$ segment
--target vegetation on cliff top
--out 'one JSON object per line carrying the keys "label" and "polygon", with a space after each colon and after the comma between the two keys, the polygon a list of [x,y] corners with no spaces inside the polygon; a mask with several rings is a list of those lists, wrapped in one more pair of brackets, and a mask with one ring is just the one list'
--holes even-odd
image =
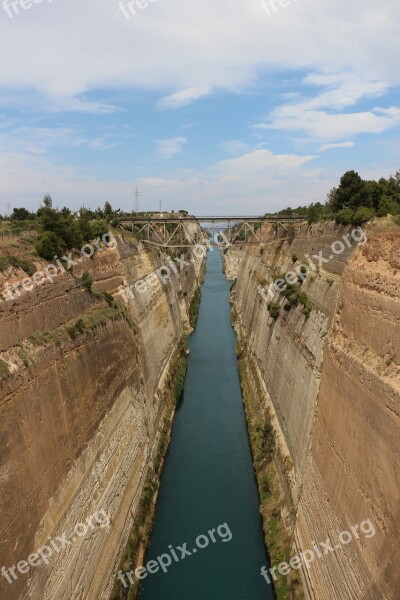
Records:
{"label": "vegetation on cliff top", "polygon": [[[3,218],[0,214],[0,221],[8,224],[10,231],[16,232],[34,230],[38,232],[36,247],[39,256],[51,261],[54,256],[73,248],[80,248],[84,243],[104,234],[112,227],[118,224],[116,217],[124,215],[120,209],[114,209],[108,201],[103,207],[92,210],[83,207],[75,213],[65,206],[60,210],[53,208],[52,196],[46,195],[43,200],[43,205],[34,213],[23,207],[14,208],[10,217]],[[400,170],[387,178],[382,177],[378,180],[364,180],[355,170],[349,170],[341,177],[339,185],[330,190],[325,203],[318,202],[295,208],[289,207],[276,213],[277,216],[307,216],[309,223],[327,220],[336,220],[337,223],[359,225],[371,219],[375,216],[384,217],[391,213],[395,218],[395,222],[400,226]],[[244,229],[237,238],[244,239]],[[139,215],[144,216],[150,213],[140,213]],[[175,226],[167,224],[167,229]]]}
{"label": "vegetation on cliff top", "polygon": [[307,216],[309,223],[320,221],[333,220],[341,224],[351,224],[358,226],[376,216],[384,217],[390,214],[394,216],[400,215],[400,169],[394,175],[386,179],[382,177],[378,181],[372,180],[363,180],[357,172],[353,170],[346,172],[341,178],[338,186],[331,189],[327,196],[325,204],[319,202],[313,203],[308,206],[300,206],[294,209],[288,208],[276,213],[279,216]]}

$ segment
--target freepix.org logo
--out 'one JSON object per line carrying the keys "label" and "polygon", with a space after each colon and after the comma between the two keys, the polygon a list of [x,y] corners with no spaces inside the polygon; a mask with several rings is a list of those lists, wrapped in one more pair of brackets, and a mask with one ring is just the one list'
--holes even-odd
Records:
{"label": "freepix.org logo", "polygon": [[30,568],[49,564],[54,555],[61,552],[70,545],[76,542],[78,537],[84,537],[88,532],[98,528],[108,528],[110,524],[110,518],[105,509],[101,509],[86,518],[85,522],[77,523],[74,528],[72,539],[68,539],[67,534],[64,533],[59,536],[54,537],[48,537],[46,544],[41,547],[27,557],[27,560],[20,560],[17,564],[7,568],[2,565],[1,572],[2,575],[10,584],[18,578],[17,570],[20,574],[25,574],[29,572]]}
{"label": "freepix.org logo", "polygon": [[[27,10],[31,8],[35,4],[40,4],[45,0],[3,0],[2,7],[6,12],[10,19],[20,14],[20,10]],[[47,0],[48,3],[52,3],[54,0]]]}

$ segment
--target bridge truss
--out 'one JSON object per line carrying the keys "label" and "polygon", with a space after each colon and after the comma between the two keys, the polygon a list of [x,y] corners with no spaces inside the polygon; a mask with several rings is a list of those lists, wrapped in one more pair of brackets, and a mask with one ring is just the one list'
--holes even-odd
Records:
{"label": "bridge truss", "polygon": [[[202,217],[178,216],[177,217],[119,218],[120,227],[136,232],[139,236],[142,242],[162,247],[189,247],[199,244],[221,245],[222,240],[231,244],[260,245],[288,235],[288,226],[306,221],[304,217],[278,217],[206,216]],[[210,232],[215,230],[218,232],[213,236]]]}

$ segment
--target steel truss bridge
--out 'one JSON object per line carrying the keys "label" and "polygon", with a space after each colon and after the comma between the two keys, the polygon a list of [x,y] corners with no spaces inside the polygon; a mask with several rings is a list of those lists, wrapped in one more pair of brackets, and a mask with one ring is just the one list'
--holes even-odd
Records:
{"label": "steel truss bridge", "polygon": [[[306,221],[306,217],[286,217],[266,216],[262,217],[244,216],[177,216],[164,217],[147,217],[119,218],[120,227],[130,230],[140,235],[140,241],[162,247],[189,247],[199,244],[221,245],[227,239],[230,244],[260,245],[288,235],[288,226]],[[210,235],[210,230],[218,230],[214,236]]]}

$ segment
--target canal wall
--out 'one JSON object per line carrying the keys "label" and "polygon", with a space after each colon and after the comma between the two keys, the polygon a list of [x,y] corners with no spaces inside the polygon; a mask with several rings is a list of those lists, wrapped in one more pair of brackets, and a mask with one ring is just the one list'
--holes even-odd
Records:
{"label": "canal wall", "polygon": [[[40,600],[108,599],[134,520],[143,506],[141,500],[148,475],[159,460],[160,436],[166,436],[165,425],[170,423],[171,403],[185,335],[190,331],[189,308],[201,280],[202,258],[193,257],[188,266],[163,283],[154,273],[167,260],[156,250],[148,251],[128,233],[116,234],[117,246],[103,250],[55,278],[12,300],[3,299],[0,306],[1,347],[0,450],[0,550],[1,564],[8,568],[25,561],[10,584],[3,575],[0,579],[0,598]],[[36,561],[36,566],[28,565],[28,557],[53,540],[55,545],[48,561]],[[107,514],[107,524],[88,526],[85,534],[76,535],[76,524],[84,524],[101,510]],[[0,273],[1,284],[25,278],[27,274],[16,266]],[[139,287],[150,275],[151,285]],[[64,549],[56,540],[65,536]],[[37,269],[46,266],[37,260]]]}
{"label": "canal wall", "polygon": [[[271,422],[276,446],[273,463],[275,474],[270,473],[271,485],[280,487],[278,514],[292,545],[288,558],[300,552],[313,549],[313,543],[338,540],[341,533],[370,518],[376,534],[367,538],[353,536],[351,543],[340,544],[301,570],[304,597],[321,600],[341,600],[354,597],[361,600],[396,599],[400,585],[397,567],[400,541],[398,496],[400,465],[399,421],[400,359],[399,327],[400,315],[400,232],[377,224],[366,229],[368,240],[365,244],[348,246],[339,254],[332,253],[332,244],[351,234],[351,228],[325,223],[296,227],[261,250],[256,246],[231,247],[224,255],[225,272],[234,282],[232,294],[234,323],[239,336],[238,353],[246,371],[243,378],[244,390],[253,400],[247,407],[251,439],[260,427],[252,422],[256,410],[265,422]],[[302,297],[285,297],[277,292],[272,299],[265,294],[271,282],[299,266],[305,256],[317,255],[321,252],[328,261],[311,270],[305,278],[300,277]],[[280,597],[299,597],[289,590]],[[266,522],[267,545],[270,527]],[[255,457],[256,468],[263,460]]]}

